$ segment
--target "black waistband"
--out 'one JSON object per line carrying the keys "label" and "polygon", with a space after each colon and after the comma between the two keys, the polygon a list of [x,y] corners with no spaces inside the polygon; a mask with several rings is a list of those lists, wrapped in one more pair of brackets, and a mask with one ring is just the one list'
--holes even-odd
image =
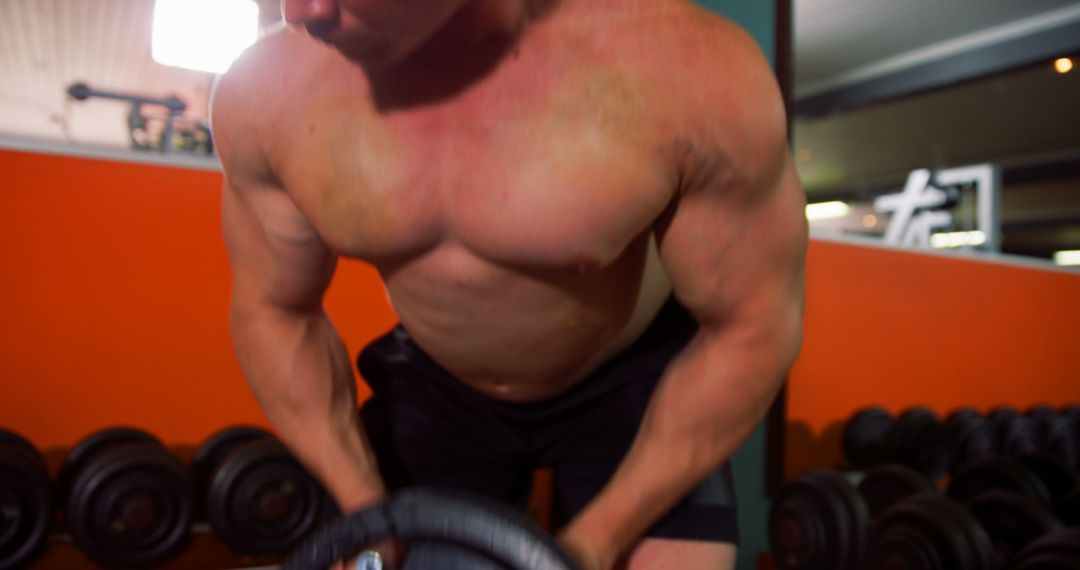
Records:
{"label": "black waistband", "polygon": [[[530,414],[536,410],[547,408],[561,400],[579,400],[598,396],[606,390],[606,385],[629,373],[645,372],[643,368],[663,369],[667,363],[692,337],[698,329],[698,323],[681,304],[672,297],[667,300],[649,326],[632,344],[615,355],[567,392],[539,402],[521,403],[498,402],[498,406],[511,415]],[[457,379],[428,356],[412,339],[405,328],[399,324],[389,333],[373,342],[360,353],[357,367],[377,395],[384,387],[384,382],[394,378],[423,379],[466,399],[488,398]]]}

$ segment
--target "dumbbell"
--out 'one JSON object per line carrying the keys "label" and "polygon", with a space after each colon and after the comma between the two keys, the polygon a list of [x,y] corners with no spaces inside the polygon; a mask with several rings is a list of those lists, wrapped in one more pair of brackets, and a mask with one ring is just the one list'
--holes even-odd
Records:
{"label": "dumbbell", "polygon": [[1080,469],[1080,423],[1080,415],[1076,412],[1068,412],[1068,407],[1061,413],[1047,405],[1033,406],[1027,413],[1027,417],[1031,420],[1034,425],[1040,450],[1059,458],[1063,463],[1072,468]]}
{"label": "dumbbell", "polygon": [[326,493],[279,441],[267,431],[258,428],[241,426],[225,429],[213,435],[198,449],[192,464],[192,476],[196,484],[201,512],[219,539],[236,553],[246,555],[278,555],[288,553],[296,544],[325,519],[330,506]]}
{"label": "dumbbell", "polygon": [[844,475],[830,471],[814,471],[785,484],[771,505],[769,517],[770,542],[777,565],[784,570],[861,569],[868,559],[896,564],[928,548],[933,554],[925,554],[938,562],[919,567],[927,570],[953,568],[998,568],[1000,564],[986,533],[969,513],[936,492],[932,484],[918,472],[902,465],[887,465],[865,472],[856,488]]}
{"label": "dumbbell", "polygon": [[283,570],[323,570],[335,562],[353,557],[374,543],[395,539],[406,544],[402,570],[576,570],[576,566],[551,537],[520,512],[496,502],[458,492],[420,488],[398,491],[388,501],[344,518],[319,530],[297,548],[283,566]]}
{"label": "dumbbell", "polygon": [[159,440],[145,431],[131,428],[113,428],[97,432],[80,441],[65,458],[58,476],[59,503],[63,507],[64,521],[76,547],[100,565],[110,567],[156,567],[174,557],[186,546],[190,533],[191,513],[191,492],[187,471],[181,462],[169,453]]}
{"label": "dumbbell", "polygon": [[1072,527],[1051,532],[1032,543],[1019,553],[1014,562],[1013,570],[1075,570],[1080,567],[1080,527]]}
{"label": "dumbbell", "polygon": [[28,564],[43,548],[52,520],[51,484],[42,456],[31,443],[17,434],[6,430],[0,430],[0,569],[21,568]]}
{"label": "dumbbell", "polygon": [[1066,499],[1071,489],[1077,485],[1077,476],[1054,457],[1043,454],[1028,454],[1015,457],[998,456],[974,462],[954,474],[946,491],[949,496],[965,505],[986,529],[999,553],[1005,560],[1011,560],[1018,551],[1041,536],[1064,526],[1061,522],[1077,515],[1073,510],[1077,505],[1069,505]]}
{"label": "dumbbell", "polygon": [[949,461],[949,471],[953,472],[974,461],[991,457],[997,454],[997,448],[994,430],[993,426],[987,418],[972,407],[964,407],[952,412],[946,419],[946,427],[948,435]]}
{"label": "dumbbell", "polygon": [[947,467],[948,436],[945,426],[931,409],[921,407],[911,408],[895,419],[882,407],[871,407],[857,411],[846,424],[843,435],[844,454],[850,464],[857,469],[865,469],[892,462],[906,465],[934,480],[943,475]]}
{"label": "dumbbell", "polygon": [[991,411],[986,417],[994,427],[996,448],[1000,454],[1009,455],[1017,455],[1036,452],[1040,450],[1038,430],[1035,421],[1031,418],[1020,413],[1014,406],[1001,406]]}

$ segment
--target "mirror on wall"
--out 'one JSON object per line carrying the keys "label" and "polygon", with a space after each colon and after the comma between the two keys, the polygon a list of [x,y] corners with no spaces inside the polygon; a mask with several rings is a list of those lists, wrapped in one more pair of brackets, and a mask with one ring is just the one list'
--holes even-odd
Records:
{"label": "mirror on wall", "polygon": [[896,245],[941,250],[991,251],[1054,260],[1060,265],[1072,265],[1080,247],[1080,128],[1080,72],[1074,70],[1080,50],[1080,4],[1060,1],[945,3],[922,0],[901,3],[884,1],[795,0],[795,90],[793,143],[799,174],[808,193],[810,225],[817,236],[865,237]]}

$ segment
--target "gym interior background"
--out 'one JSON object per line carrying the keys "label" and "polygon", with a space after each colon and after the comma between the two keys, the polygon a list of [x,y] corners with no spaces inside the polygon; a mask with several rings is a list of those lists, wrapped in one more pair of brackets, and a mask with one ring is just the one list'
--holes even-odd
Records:
{"label": "gym interior background", "polygon": [[[749,29],[773,62],[788,99],[793,151],[808,198],[813,237],[809,258],[805,346],[782,398],[736,460],[744,540],[739,568],[772,567],[768,541],[768,502],[784,482],[813,470],[845,467],[841,441],[846,420],[857,410],[878,405],[893,413],[923,405],[943,416],[966,405],[983,412],[1005,405],[1024,410],[1042,403],[1056,408],[1080,401],[1080,332],[1080,276],[1072,266],[1080,241],[1080,72],[1071,69],[1080,53],[1080,5],[1070,0],[992,0],[946,3],[929,0],[701,0]],[[43,452],[49,475],[55,477],[66,453],[86,435],[110,426],[136,426],[156,436],[185,463],[201,442],[220,429],[240,424],[267,427],[233,360],[225,321],[229,275],[216,221],[221,175],[208,136],[207,105],[215,74],[158,64],[151,55],[154,0],[0,0],[0,168],[7,181],[0,193],[0,427],[18,433]],[[353,352],[395,322],[376,273],[363,263],[345,263],[332,284],[328,307]],[[197,524],[195,541],[165,568],[228,568],[267,560],[236,555]],[[35,568],[94,568],[58,527]],[[987,166],[988,179],[945,183],[945,173],[973,165]],[[257,0],[259,27],[277,22],[276,0]],[[195,50],[207,33],[191,27],[184,38]],[[920,203],[904,216],[895,204],[905,196]],[[912,173],[929,172],[921,186]]]}

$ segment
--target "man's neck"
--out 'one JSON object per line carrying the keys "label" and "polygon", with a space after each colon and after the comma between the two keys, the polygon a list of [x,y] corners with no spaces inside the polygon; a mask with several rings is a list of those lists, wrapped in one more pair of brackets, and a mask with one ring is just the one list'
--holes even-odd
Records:
{"label": "man's neck", "polygon": [[472,0],[465,5],[419,49],[399,64],[384,70],[369,70],[368,74],[378,106],[385,110],[434,102],[451,97],[483,79],[519,44],[532,20],[547,12],[543,8],[563,0]]}

